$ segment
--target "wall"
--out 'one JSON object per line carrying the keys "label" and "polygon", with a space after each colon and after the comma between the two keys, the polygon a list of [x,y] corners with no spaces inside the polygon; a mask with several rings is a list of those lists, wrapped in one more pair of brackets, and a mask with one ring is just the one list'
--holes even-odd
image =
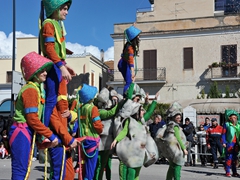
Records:
{"label": "wall", "polygon": [[193,18],[200,17],[204,17],[213,16],[214,14],[214,0],[162,0],[155,0],[154,2],[154,6],[153,11],[147,12],[138,12],[137,15],[137,22],[154,21],[161,21],[179,19]]}

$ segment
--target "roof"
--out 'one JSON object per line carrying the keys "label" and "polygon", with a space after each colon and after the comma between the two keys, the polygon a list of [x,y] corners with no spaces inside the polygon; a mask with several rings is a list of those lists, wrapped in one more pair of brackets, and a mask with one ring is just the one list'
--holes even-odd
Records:
{"label": "roof", "polygon": [[[199,114],[209,114],[220,113],[224,113],[226,109],[232,109],[240,113],[240,98],[219,98],[215,99],[201,99],[183,100],[178,100],[166,102],[164,100],[164,103],[168,103],[172,104],[173,102],[177,102],[182,105],[183,110],[186,106],[190,106],[196,109],[196,112]],[[162,101],[161,103],[163,103]]]}
{"label": "roof", "polygon": [[108,66],[110,70],[113,70],[114,68],[114,61],[112,60],[108,61],[103,62]]}

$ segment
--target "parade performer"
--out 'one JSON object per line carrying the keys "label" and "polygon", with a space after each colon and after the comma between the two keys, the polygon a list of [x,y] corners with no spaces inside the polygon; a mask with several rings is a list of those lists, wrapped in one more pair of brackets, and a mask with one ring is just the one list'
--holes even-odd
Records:
{"label": "parade performer", "polygon": [[23,86],[18,95],[16,102],[16,109],[14,117],[14,122],[10,130],[9,134],[12,159],[12,180],[20,180],[27,179],[30,171],[30,163],[32,158],[35,139],[33,135],[35,132],[47,138],[52,142],[50,147],[54,147],[58,144],[58,140],[51,130],[47,127],[41,122],[43,115],[43,108],[45,100],[45,93],[43,88],[42,83],[46,80],[47,72],[52,67],[53,63],[49,60],[34,52],[31,52],[22,58],[21,63],[21,67],[24,79],[26,80],[27,84]]}
{"label": "parade performer", "polygon": [[184,155],[188,155],[188,151],[186,149],[186,138],[180,126],[181,118],[181,105],[175,102],[169,109],[168,113],[170,114],[168,115],[171,120],[167,125],[162,128],[158,130],[157,135],[155,139],[158,146],[159,154],[168,159],[169,163],[169,167],[167,173],[166,180],[180,180],[181,176],[181,168],[184,163],[185,159]]}
{"label": "parade performer", "polygon": [[227,177],[231,177],[231,173],[230,172],[232,168],[232,176],[235,177],[239,177],[239,175],[237,172],[237,165],[238,157],[237,157],[239,150],[239,144],[238,146],[239,140],[239,134],[240,126],[238,123],[239,116],[237,112],[233,110],[225,110],[225,118],[227,121],[223,126],[223,131],[222,136],[223,146],[225,149],[225,167],[226,175]]}
{"label": "parade performer", "polygon": [[[126,101],[128,99],[140,105],[140,100],[145,97],[145,93],[143,89],[139,87],[136,83],[131,83],[129,87],[126,92],[125,97],[126,95],[126,99],[125,101],[123,106],[125,107],[127,106],[129,102],[130,101]],[[127,166],[127,164],[120,161],[119,166],[119,176],[121,180],[128,178],[125,176],[128,174],[135,174],[135,169],[129,166]],[[141,119],[141,124],[144,128],[145,126],[145,122],[149,120],[153,113],[155,109],[157,103],[155,99],[148,107],[143,116]],[[148,131],[145,138],[144,136],[144,140],[146,138],[148,142],[146,145],[146,152],[150,151],[153,152],[155,151],[156,144],[155,143],[149,132]],[[149,158],[148,159],[144,164],[141,165],[147,166],[146,167],[152,164],[156,159],[158,155],[157,154],[154,158],[150,157],[148,153],[146,153],[147,155],[145,156]],[[120,126],[122,126],[122,121],[120,124],[117,120],[114,121],[117,131],[119,131]],[[116,140],[117,133],[115,133],[115,138]],[[154,98],[157,99],[157,96]],[[127,102],[128,102],[126,105],[125,103]],[[138,174],[136,177],[138,178]]]}
{"label": "parade performer", "polygon": [[[119,176],[121,180],[126,180],[139,179],[140,170],[143,165],[147,167],[156,162],[158,158],[158,154],[157,147],[155,143],[150,134],[146,128],[145,123],[145,119],[144,115],[146,111],[143,108],[141,104],[137,102],[133,102],[133,101],[129,99],[125,103],[119,111],[118,116],[113,123],[117,124],[117,120],[120,118],[121,125],[114,131],[120,131],[115,138],[111,146],[113,149],[116,145],[116,151],[118,156],[120,160],[119,169]],[[128,148],[125,147],[128,146]]]}
{"label": "parade performer", "polygon": [[[70,115],[67,98],[67,82],[71,80],[71,76],[75,76],[75,72],[67,65],[65,61],[66,57],[65,38],[66,33],[63,22],[65,19],[72,2],[72,0],[43,0],[45,10],[47,19],[46,18],[42,24],[40,32],[40,43],[42,52],[44,56],[49,58],[54,64],[52,69],[48,74],[47,79],[45,84],[46,88],[46,110],[44,115],[45,119],[44,123],[47,127],[51,122],[51,127],[55,132],[61,142],[61,145],[67,146],[73,148],[77,146],[77,142],[68,132],[67,123],[67,119]],[[58,147],[49,149],[50,155],[52,160],[53,176],[54,179],[64,178],[67,179],[74,179],[74,171],[72,163],[71,153],[68,151],[65,155],[64,147],[60,146]],[[68,160],[63,160],[66,154]],[[62,168],[64,165],[64,173],[62,173]],[[66,174],[65,171],[65,166],[66,168]]]}
{"label": "parade performer", "polygon": [[100,117],[104,126],[103,131],[100,135],[100,139],[101,139],[99,147],[99,153],[98,157],[97,166],[95,172],[94,180],[102,180],[104,171],[105,168],[106,178],[108,180],[112,179],[111,178],[111,167],[112,153],[110,149],[111,149],[111,144],[114,139],[113,134],[113,128],[114,118],[118,110],[118,103],[123,99],[122,95],[119,94],[114,90],[110,88],[103,88],[100,92],[97,97],[97,105],[99,109]]}
{"label": "parade performer", "polygon": [[[134,26],[131,26],[124,31],[124,34],[127,40],[127,42],[125,43],[121,57],[121,58],[118,63],[118,69],[121,73],[125,81],[125,85],[123,91],[123,93],[124,95],[130,85],[135,79],[136,72],[135,74],[134,70],[134,59],[136,62],[136,56],[138,56],[139,50],[139,44],[140,40],[139,39],[139,35],[141,32],[141,30],[140,30]],[[138,65],[136,64],[135,64],[136,67]]]}
{"label": "parade performer", "polygon": [[78,118],[80,119],[79,128],[80,126],[80,136],[85,136],[86,140],[82,143],[82,149],[84,153],[85,157],[81,156],[83,159],[85,163],[85,167],[83,170],[83,179],[86,180],[91,180],[94,178],[94,174],[97,162],[98,154],[98,148],[100,140],[100,136],[98,136],[102,133],[103,129],[103,126],[101,122],[100,115],[98,109],[93,103],[94,98],[97,93],[97,88],[93,86],[90,86],[86,84],[83,84],[78,93],[79,95],[79,100],[82,105],[80,109],[79,110]]}

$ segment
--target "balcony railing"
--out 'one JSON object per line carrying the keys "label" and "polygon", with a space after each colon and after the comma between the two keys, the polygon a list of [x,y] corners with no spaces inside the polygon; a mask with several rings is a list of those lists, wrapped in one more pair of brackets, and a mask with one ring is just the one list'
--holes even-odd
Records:
{"label": "balcony railing", "polygon": [[240,76],[240,66],[234,66],[232,67],[212,67],[211,70],[211,78],[239,78]]}
{"label": "balcony railing", "polygon": [[[166,79],[166,69],[164,66],[163,68],[159,67],[160,68],[144,69],[137,69],[137,73],[135,81],[165,81]],[[123,81],[123,78],[121,72],[117,70],[114,70],[114,77],[112,81]]]}

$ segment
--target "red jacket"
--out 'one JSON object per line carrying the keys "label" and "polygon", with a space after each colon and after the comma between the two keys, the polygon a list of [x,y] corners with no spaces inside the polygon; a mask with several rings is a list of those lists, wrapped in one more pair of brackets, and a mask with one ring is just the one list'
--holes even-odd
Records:
{"label": "red jacket", "polygon": [[216,139],[220,139],[222,142],[221,138],[223,130],[223,127],[219,125],[215,126],[211,126],[207,129],[206,133],[206,137],[207,145],[211,145],[210,144],[211,141],[215,141]]}

